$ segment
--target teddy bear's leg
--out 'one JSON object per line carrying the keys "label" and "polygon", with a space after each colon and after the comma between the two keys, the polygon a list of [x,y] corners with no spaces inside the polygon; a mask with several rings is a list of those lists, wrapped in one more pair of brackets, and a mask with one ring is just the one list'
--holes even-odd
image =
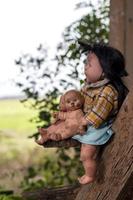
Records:
{"label": "teddy bear's leg", "polygon": [[57,133],[52,133],[54,134],[48,134],[48,137],[52,140],[56,141],[60,141],[62,138],[61,134]]}
{"label": "teddy bear's leg", "polygon": [[43,135],[47,134],[47,129],[43,128],[39,128],[38,130],[40,134],[40,135],[45,136]]}

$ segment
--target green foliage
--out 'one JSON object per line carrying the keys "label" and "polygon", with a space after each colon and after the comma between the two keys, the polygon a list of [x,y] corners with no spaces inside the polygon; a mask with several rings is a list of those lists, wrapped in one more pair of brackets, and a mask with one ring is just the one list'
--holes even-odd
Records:
{"label": "green foliage", "polygon": [[[61,93],[67,89],[72,88],[78,88],[83,81],[83,76],[82,72],[81,67],[84,57],[80,52],[79,46],[77,40],[80,39],[86,40],[90,43],[99,42],[103,41],[107,43],[108,42],[109,22],[108,16],[109,14],[109,0],[101,0],[97,6],[92,3],[87,1],[83,1],[77,5],[77,8],[88,6],[89,12],[88,14],[84,16],[79,20],[73,23],[65,29],[62,42],[58,45],[57,50],[57,54],[54,59],[50,60],[48,58],[48,52],[44,46],[40,45],[37,49],[37,55],[25,54],[21,56],[17,61],[16,59],[16,64],[19,65],[22,79],[17,82],[18,86],[22,88],[26,95],[26,99],[31,98],[35,98],[35,103],[31,105],[33,107],[39,110],[38,118],[36,122],[38,127],[41,122],[43,127],[47,127],[50,122],[50,112],[57,110],[58,106],[58,98]],[[52,186],[64,184],[68,183],[72,183],[82,170],[79,163],[79,152],[75,151],[73,159],[69,155],[68,150],[64,149],[57,150],[58,157],[56,162],[53,158],[47,158],[43,165],[36,168],[30,168],[29,171],[28,176],[26,176],[22,185],[26,189],[43,186]],[[35,179],[41,172],[41,179]]]}
{"label": "green foliage", "polygon": [[[76,151],[65,148],[66,149],[58,149],[56,152],[55,156],[51,159],[51,157],[49,156],[45,156],[45,158],[40,165],[36,166],[32,167],[34,166],[29,167],[28,172],[26,176],[24,176],[24,180],[22,182],[20,186],[23,190],[33,190],[33,188],[40,188],[45,187],[45,188],[57,186],[67,184],[73,183],[77,181],[77,175],[80,176],[82,171],[82,165],[80,164],[79,157],[79,149]],[[78,174],[75,170],[75,166],[77,165],[76,169],[78,172]],[[59,153],[60,157],[59,159],[58,155]]]}
{"label": "green foliage", "polygon": [[79,82],[79,78],[81,78],[81,69],[80,69],[82,61],[84,60],[84,55],[81,55],[80,52],[77,40],[85,40],[89,42],[87,43],[103,42],[107,43],[108,42],[109,32],[109,1],[107,0],[101,0],[97,6],[92,3],[93,2],[86,3],[86,1],[82,2],[81,1],[82,5],[80,4],[81,7],[88,6],[88,9],[91,8],[90,12],[78,21],[72,23],[70,26],[66,27],[66,28],[63,34],[63,40],[58,46],[58,53],[56,56],[57,61],[60,68],[65,68],[65,66],[71,68],[71,72],[68,76],[75,79]]}
{"label": "green foliage", "polygon": [[14,195],[13,192],[13,191],[0,190],[0,200],[25,200],[23,199],[19,196]]}
{"label": "green foliage", "polygon": [[16,196],[12,195],[8,195],[10,196],[4,195],[0,195],[0,200],[25,200],[23,198],[15,195]]}
{"label": "green foliage", "polygon": [[21,77],[17,83],[18,86],[21,87],[23,92],[25,93],[26,97],[23,101],[24,102],[28,101],[26,100],[30,98],[31,98],[35,100],[34,102],[30,103],[30,107],[36,109],[34,110],[39,110],[38,118],[33,120],[37,123],[38,126],[46,127],[49,125],[50,121],[50,110],[52,111],[57,110],[57,106],[58,104],[57,100],[56,100],[59,95],[59,92],[53,80],[54,80],[55,74],[56,73],[52,68],[51,70],[52,65],[50,61],[47,58],[47,52],[41,44],[37,49],[36,55],[34,56],[27,54],[22,55],[17,61],[16,59],[16,64],[20,66]]}

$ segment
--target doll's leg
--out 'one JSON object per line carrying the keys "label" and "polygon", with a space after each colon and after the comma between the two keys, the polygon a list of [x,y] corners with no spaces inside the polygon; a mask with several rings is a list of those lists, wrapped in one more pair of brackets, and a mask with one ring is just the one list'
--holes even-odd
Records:
{"label": "doll's leg", "polygon": [[74,135],[72,131],[73,130],[71,126],[71,130],[69,126],[68,128],[64,123],[59,127],[58,128],[58,129],[53,132],[48,134],[49,138],[53,140],[58,141],[66,139],[72,137]]}
{"label": "doll's leg", "polygon": [[51,140],[58,141],[62,140],[61,134],[55,133],[51,134],[48,134],[48,136]]}
{"label": "doll's leg", "polygon": [[73,136],[72,131],[69,129],[64,128],[60,130],[60,131],[53,134],[50,134],[50,139],[57,141],[63,140],[69,138]]}
{"label": "doll's leg", "polygon": [[37,140],[36,141],[37,143],[41,145],[48,140],[48,138],[47,129],[40,128],[39,131],[41,137]]}
{"label": "doll's leg", "polygon": [[85,184],[93,182],[95,180],[96,168],[96,162],[95,158],[96,150],[97,150],[96,146],[92,145],[84,144],[83,143],[81,147],[81,151],[80,160],[82,161],[85,172],[85,174],[81,177],[78,179],[81,184]]}

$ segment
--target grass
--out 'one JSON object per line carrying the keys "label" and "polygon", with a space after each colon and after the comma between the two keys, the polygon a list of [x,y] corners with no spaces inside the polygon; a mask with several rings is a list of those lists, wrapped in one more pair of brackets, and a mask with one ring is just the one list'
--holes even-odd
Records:
{"label": "grass", "polygon": [[11,132],[17,133],[22,135],[26,135],[34,133],[36,130],[36,125],[30,122],[30,119],[36,116],[37,116],[37,112],[27,107],[23,107],[25,106],[18,100],[1,100],[0,103],[0,130],[4,131],[6,133]]}
{"label": "grass", "polygon": [[[18,191],[18,186],[23,178],[23,173],[26,173],[26,169],[30,166],[34,166],[40,162],[44,159],[45,155],[50,155],[53,154],[54,150],[45,150],[45,154],[44,153],[44,149],[40,146],[35,143],[33,139],[28,139],[28,136],[31,135],[37,131],[35,123],[31,123],[29,120],[34,117],[37,116],[37,111],[35,111],[26,107],[18,100],[1,100],[0,103],[0,139],[1,143],[0,150],[0,185],[4,186],[7,189],[13,189],[14,191]],[[12,179],[12,173],[13,175],[15,171],[15,174]]]}
{"label": "grass", "polygon": [[21,156],[26,155],[25,158],[28,157],[29,153],[34,150],[35,147],[37,146],[33,140],[27,138],[30,134],[31,135],[37,131],[35,122],[31,124],[30,119],[37,115],[37,112],[24,106],[19,100],[1,100],[0,103],[0,138],[1,142],[0,155],[1,159],[0,160],[0,164],[15,160],[15,159],[19,160]]}

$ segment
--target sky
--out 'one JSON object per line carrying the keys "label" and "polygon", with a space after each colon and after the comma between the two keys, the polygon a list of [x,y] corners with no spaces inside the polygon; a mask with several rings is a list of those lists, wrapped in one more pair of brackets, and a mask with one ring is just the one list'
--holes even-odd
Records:
{"label": "sky", "polygon": [[38,47],[40,43],[47,44],[50,48],[54,48],[60,41],[64,28],[72,22],[79,18],[84,14],[82,9],[80,10],[75,10],[75,4],[80,2],[80,0],[1,0],[0,3],[0,56],[1,54],[0,63],[0,97],[8,95],[16,95],[20,94],[20,90],[14,85],[13,81],[17,77],[18,73],[18,67],[14,63],[15,59],[16,59],[23,53],[30,53]]}

